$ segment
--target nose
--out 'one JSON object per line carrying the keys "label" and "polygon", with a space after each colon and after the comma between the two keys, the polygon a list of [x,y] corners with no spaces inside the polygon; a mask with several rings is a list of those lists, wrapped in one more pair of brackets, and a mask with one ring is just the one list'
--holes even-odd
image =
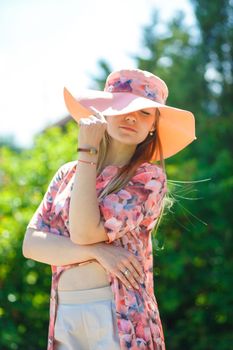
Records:
{"label": "nose", "polygon": [[136,120],[136,116],[134,112],[130,113],[125,116],[125,120],[135,122]]}

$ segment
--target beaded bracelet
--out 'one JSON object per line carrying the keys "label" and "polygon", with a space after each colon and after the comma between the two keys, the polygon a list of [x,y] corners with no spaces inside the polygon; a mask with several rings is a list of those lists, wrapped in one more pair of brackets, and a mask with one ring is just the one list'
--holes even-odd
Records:
{"label": "beaded bracelet", "polygon": [[97,163],[90,161],[92,162],[82,160],[78,160],[78,162],[81,162],[93,165],[96,165]]}

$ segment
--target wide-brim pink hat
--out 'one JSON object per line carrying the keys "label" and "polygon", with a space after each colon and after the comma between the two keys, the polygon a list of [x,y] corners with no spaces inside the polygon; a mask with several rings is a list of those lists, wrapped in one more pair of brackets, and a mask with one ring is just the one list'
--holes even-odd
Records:
{"label": "wide-brim pink hat", "polygon": [[[102,113],[106,116],[111,116],[125,114],[146,108],[159,108],[160,115],[157,133],[159,133],[164,159],[170,157],[180,151],[196,139],[195,132],[195,119],[193,114],[189,111],[169,106],[165,104],[168,94],[168,88],[164,81],[157,76],[149,72],[136,69],[126,69],[111,73],[107,78],[104,91],[92,90],[81,91],[74,96],[64,86],[64,97],[65,103],[70,114],[77,122],[82,118],[87,117],[95,113],[93,107]],[[152,160],[159,160],[159,152],[156,150]]]}

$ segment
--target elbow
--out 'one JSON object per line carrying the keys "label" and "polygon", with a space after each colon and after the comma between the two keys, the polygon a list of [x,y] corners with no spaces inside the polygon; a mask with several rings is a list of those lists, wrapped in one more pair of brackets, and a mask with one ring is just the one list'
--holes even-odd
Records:
{"label": "elbow", "polygon": [[71,230],[70,233],[70,240],[75,244],[81,245],[85,245],[86,243],[86,242],[83,236],[80,236],[76,234],[75,235],[71,233]]}
{"label": "elbow", "polygon": [[98,235],[98,231],[99,229],[98,225],[92,225],[88,226],[85,222],[85,224],[76,226],[74,224],[74,226],[70,224],[69,232],[70,234],[70,240],[75,244],[82,245],[86,245],[96,243],[96,239]]}
{"label": "elbow", "polygon": [[34,230],[29,228],[26,232],[24,238],[22,246],[22,253],[25,258],[31,259],[31,249],[32,243],[30,238],[31,238],[32,233]]}
{"label": "elbow", "polygon": [[79,245],[83,245],[87,244],[84,240],[80,238],[72,237],[70,236],[71,241],[75,244]]}
{"label": "elbow", "polygon": [[70,225],[69,234],[70,232],[70,239],[74,244],[83,245],[87,244],[88,240],[88,232],[90,232],[90,229],[86,227],[88,226],[86,225],[85,225],[85,229],[81,229],[80,231],[80,226],[83,227],[84,227],[84,225],[78,225],[78,227]]}
{"label": "elbow", "polygon": [[25,236],[22,246],[22,255],[26,258],[30,258],[30,254],[29,243],[26,237]]}

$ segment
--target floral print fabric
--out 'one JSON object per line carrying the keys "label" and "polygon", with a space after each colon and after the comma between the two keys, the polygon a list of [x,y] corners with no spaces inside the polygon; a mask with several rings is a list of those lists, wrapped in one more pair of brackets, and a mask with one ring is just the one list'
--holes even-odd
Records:
{"label": "floral print fabric", "polygon": [[145,71],[143,72],[137,69],[133,69],[131,70],[122,70],[111,73],[108,77],[105,86],[104,91],[112,93],[117,93],[121,92],[126,93],[131,93],[139,96],[143,96],[147,98],[165,105],[166,100],[168,96],[168,89],[164,81],[150,73]]}
{"label": "floral print fabric", "polygon": [[[116,314],[121,350],[165,350],[164,336],[157,303],[154,293],[153,276],[153,261],[151,231],[155,225],[162,206],[162,201],[167,190],[166,175],[158,165],[147,163],[143,163],[137,170],[135,174],[124,188],[117,192],[98,200],[101,218],[108,237],[106,243],[124,247],[137,256],[143,267],[145,277],[144,281],[140,286],[139,290],[130,290],[114,275],[108,272],[108,277],[114,296],[116,307]],[[26,228],[31,227],[38,230],[69,237],[69,222],[68,218],[70,198],[76,169],[77,161],[72,161],[60,167],[54,176],[42,201]],[[47,350],[55,350],[54,329],[57,307],[57,288],[60,275],[65,270],[73,267],[79,264],[61,266],[51,266],[52,274],[48,344]],[[100,192],[117,172],[118,167],[110,165],[104,168],[96,180],[96,187],[97,199]]]}

